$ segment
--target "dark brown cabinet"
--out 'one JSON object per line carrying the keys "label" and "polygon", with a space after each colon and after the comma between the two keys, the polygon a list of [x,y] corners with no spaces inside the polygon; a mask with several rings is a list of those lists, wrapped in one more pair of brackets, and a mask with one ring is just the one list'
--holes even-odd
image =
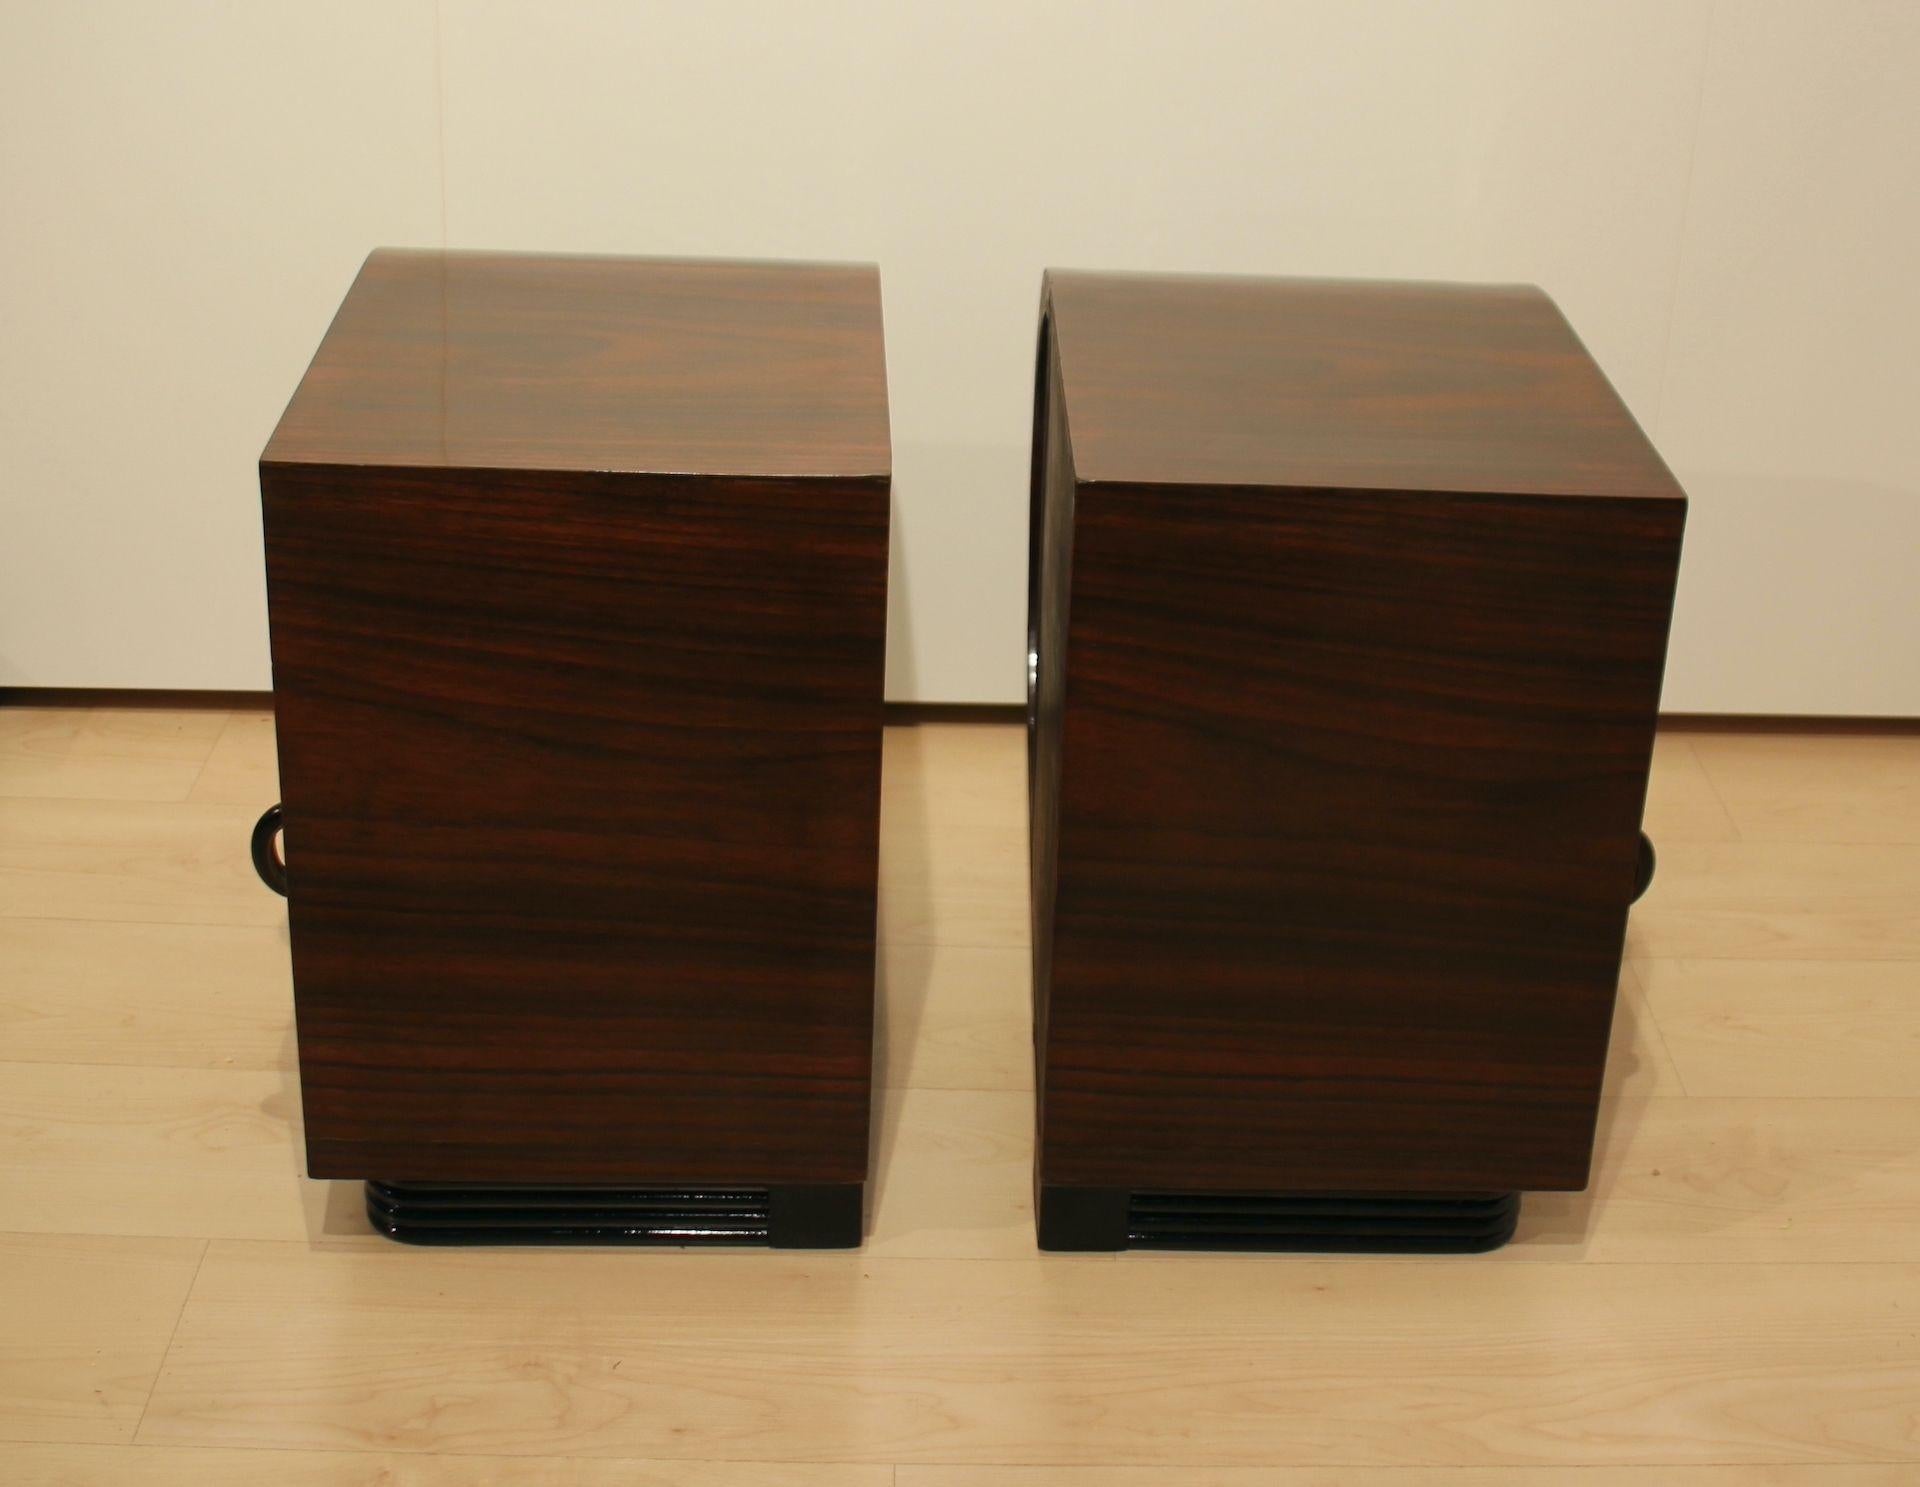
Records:
{"label": "dark brown cabinet", "polygon": [[1034,438],[1031,549],[1031,786],[1038,1119],[1036,1180],[1041,1244],[1475,1249],[1507,1237],[1520,1191],[1585,1185],[1636,858],[1686,504],[1679,487],[1551,301],[1536,289],[1051,273],[1044,288]]}
{"label": "dark brown cabinet", "polygon": [[890,456],[877,273],[872,268],[378,251],[365,264],[262,457],[261,470],[302,1096],[312,1175],[367,1179],[374,1221],[402,1237],[858,1242],[868,1146]]}

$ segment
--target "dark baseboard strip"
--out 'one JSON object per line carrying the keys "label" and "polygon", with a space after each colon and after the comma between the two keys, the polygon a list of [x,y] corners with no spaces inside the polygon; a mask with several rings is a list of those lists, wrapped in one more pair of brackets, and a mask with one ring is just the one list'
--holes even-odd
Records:
{"label": "dark baseboard strip", "polygon": [[[96,706],[172,708],[272,708],[272,691],[159,689],[0,687],[0,706],[75,707]],[[1684,730],[1738,733],[1920,734],[1920,718],[1869,716],[1825,716],[1664,713],[1660,725]],[[884,705],[885,722],[894,726],[933,723],[1023,723],[1026,713],[1023,703],[933,703],[889,701]]]}
{"label": "dark baseboard strip", "polygon": [[0,706],[93,707],[190,709],[194,708],[223,709],[257,708],[272,709],[273,693],[269,691],[0,687]]}
{"label": "dark baseboard strip", "polygon": [[[0,706],[164,708],[187,709],[272,708],[272,691],[15,687],[0,687]],[[1026,718],[1023,704],[887,702],[884,709],[885,723],[896,726],[923,723],[1020,723]]]}
{"label": "dark baseboard strip", "polygon": [[1907,735],[1920,733],[1920,718],[1868,716],[1746,715],[1666,713],[1661,715],[1660,726],[1667,729],[1702,732],[1754,734]]}
{"label": "dark baseboard strip", "polygon": [[1025,722],[1026,710],[1022,703],[939,703],[887,702],[884,711],[885,722],[891,726],[937,723],[1019,724]]}

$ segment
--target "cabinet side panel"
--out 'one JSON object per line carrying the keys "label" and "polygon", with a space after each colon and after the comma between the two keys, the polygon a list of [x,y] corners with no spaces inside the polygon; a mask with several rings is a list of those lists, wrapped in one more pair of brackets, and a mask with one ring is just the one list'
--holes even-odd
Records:
{"label": "cabinet side panel", "polygon": [[372,471],[306,466],[262,470],[302,1090],[312,1173],[397,1180],[857,1182],[865,1177],[870,1073],[888,494],[885,484]]}
{"label": "cabinet side panel", "polygon": [[1169,1190],[1470,1192],[1584,1185],[1617,978],[1678,559],[1683,502],[1103,486],[1081,488],[1076,529],[1048,1046],[1042,1174],[1048,1184]]}
{"label": "cabinet side panel", "polygon": [[[1075,489],[1059,372],[1052,342],[1050,321],[1043,315],[1040,333],[1033,442],[1029,563],[1028,675],[1028,715],[1034,1035],[1037,1052],[1046,1048],[1058,836],[1059,790],[1062,766],[1061,736]],[[1044,1089],[1039,1089],[1035,1119],[1045,1126]]]}

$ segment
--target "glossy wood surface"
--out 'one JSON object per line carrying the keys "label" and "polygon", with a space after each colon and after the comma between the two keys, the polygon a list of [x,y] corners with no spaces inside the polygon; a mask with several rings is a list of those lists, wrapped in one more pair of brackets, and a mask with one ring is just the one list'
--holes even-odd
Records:
{"label": "glossy wood surface", "polygon": [[[1685,503],[1670,487],[1587,493],[1603,473],[1658,469],[1641,436],[1567,440],[1624,416],[1572,337],[1540,338],[1559,317],[1538,296],[1438,288],[1067,277],[1049,280],[1052,399],[1042,400],[1035,491],[1040,648],[1036,730],[1034,802],[1041,1091],[1039,1173],[1044,1186],[1172,1191],[1459,1192],[1579,1188],[1586,1180],[1659,695]],[[1565,445],[1565,469],[1522,496],[1504,488]],[[1270,405],[1258,446],[1219,434]],[[1398,489],[1325,489],[1334,472]]]}
{"label": "glossy wood surface", "polygon": [[265,451],[266,462],[751,476],[885,476],[890,462],[878,273],[872,266],[587,257],[382,249],[369,256]]}
{"label": "glossy wood surface", "polygon": [[1679,497],[1678,485],[1551,300],[1534,286],[1473,286],[1052,271],[1047,278],[1071,400],[1075,474],[1079,481],[1545,495]]}
{"label": "glossy wood surface", "polygon": [[[888,729],[882,806],[881,1078],[868,1248],[857,1254],[401,1251],[367,1232],[357,1184],[304,1178],[282,903],[259,889],[237,901],[246,829],[275,773],[271,718],[104,708],[76,715],[0,706],[0,1231],[0,1479],[10,1487],[510,1485],[514,1487],[887,1487],[1015,1487],[1196,1483],[1214,1487],[1904,1487],[1914,1479],[1920,1344],[1908,1319],[1920,1282],[1920,1104],[1910,1078],[1920,971],[1920,739],[1798,734],[1749,752],[1702,733],[1661,734],[1647,823],[1663,845],[1662,876],[1633,913],[1590,1191],[1528,1197],[1515,1243],[1479,1261],[1033,1254],[1023,738],[1015,726]],[[1722,947],[1712,960],[1648,959],[1681,929]],[[1787,800],[1750,787],[1785,774],[1808,781]]]}
{"label": "glossy wood surface", "polygon": [[[654,377],[690,376],[653,411],[664,422],[690,399],[709,412],[689,436],[734,440],[716,466],[788,462],[778,426],[759,443],[754,409],[674,359],[631,353],[648,378],[624,383],[575,327],[601,303],[632,303],[694,345],[787,347],[794,361],[755,372],[786,377],[796,411],[814,406],[803,368],[818,351],[810,290],[782,302],[763,272],[610,261],[512,264],[488,258],[477,266],[520,287],[510,316],[482,337],[488,399],[522,409],[495,429],[499,470],[293,462],[311,435],[276,436],[262,478],[304,1117],[312,1173],[400,1180],[859,1183],[867,1163],[888,501],[887,476],[746,478],[669,473],[581,471],[604,454],[589,441],[550,468],[530,469],[583,424],[538,422],[588,384],[649,406]],[[315,366],[360,367],[413,324],[390,297],[406,282],[426,314],[434,289],[417,258],[375,256]],[[384,374],[324,386],[332,440],[373,452],[395,435]],[[864,291],[865,356],[879,366],[877,288],[870,275],[844,282]],[[545,294],[578,273],[598,287],[587,302]],[[735,272],[746,273],[732,317],[708,318]],[[620,458],[652,451],[643,423]],[[884,406],[864,410],[884,440]]]}

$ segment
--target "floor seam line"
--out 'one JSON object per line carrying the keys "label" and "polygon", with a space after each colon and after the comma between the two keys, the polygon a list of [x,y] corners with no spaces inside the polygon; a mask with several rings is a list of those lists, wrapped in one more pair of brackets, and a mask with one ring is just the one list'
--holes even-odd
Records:
{"label": "floor seam line", "polygon": [[140,1413],[125,1444],[137,1445],[162,1376],[169,1360],[187,1308],[190,1302],[214,1239],[203,1238],[193,1272],[182,1298],[180,1307],[163,1348]]}

